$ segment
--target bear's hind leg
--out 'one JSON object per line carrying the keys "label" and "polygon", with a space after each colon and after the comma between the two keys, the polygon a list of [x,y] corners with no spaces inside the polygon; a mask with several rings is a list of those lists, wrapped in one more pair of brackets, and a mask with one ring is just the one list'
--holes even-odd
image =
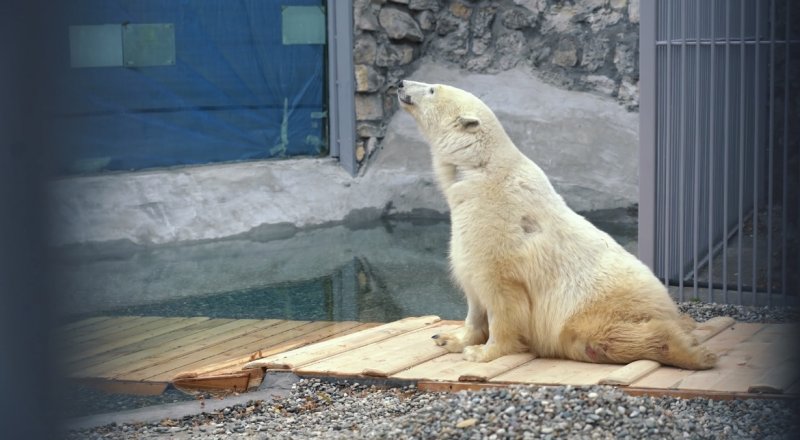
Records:
{"label": "bear's hind leg", "polygon": [[652,320],[635,323],[625,322],[610,324],[601,331],[583,338],[578,337],[576,343],[585,342],[585,347],[582,360],[597,362],[629,363],[636,360],[647,359],[654,360],[664,364],[686,369],[699,370],[712,368],[716,364],[717,356],[705,347],[698,345],[696,339],[684,329],[680,322],[669,320]]}

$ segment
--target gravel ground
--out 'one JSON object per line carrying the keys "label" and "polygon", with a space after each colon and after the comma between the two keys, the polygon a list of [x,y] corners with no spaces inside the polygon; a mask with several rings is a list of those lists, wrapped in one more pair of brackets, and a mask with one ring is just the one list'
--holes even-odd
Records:
{"label": "gravel ground", "polygon": [[514,386],[509,388],[453,393],[419,393],[413,387],[384,389],[358,384],[337,384],[304,379],[295,385],[289,397],[270,401],[254,401],[226,408],[221,411],[145,425],[111,425],[88,431],[70,432],[67,439],[134,438],[148,439],[289,438],[293,439],[408,438],[431,439],[584,438],[604,438],[791,439],[800,427],[797,417],[800,410],[800,402],[767,400],[714,401],[706,399],[679,399],[629,396],[611,387],[542,387]]}
{"label": "gravel ground", "polygon": [[[231,406],[215,412],[200,414],[148,424],[114,424],[87,430],[70,431],[64,435],[68,439],[180,439],[271,438],[314,439],[386,438],[449,439],[563,438],[596,438],[787,439],[798,438],[800,427],[800,400],[761,400],[715,401],[704,399],[633,397],[611,387],[539,387],[523,386],[458,393],[420,393],[414,387],[382,388],[355,383],[333,383],[310,379],[294,384],[288,397]],[[757,308],[688,302],[680,304],[681,310],[702,321],[715,316],[732,316],[741,322],[798,322],[798,310]]]}

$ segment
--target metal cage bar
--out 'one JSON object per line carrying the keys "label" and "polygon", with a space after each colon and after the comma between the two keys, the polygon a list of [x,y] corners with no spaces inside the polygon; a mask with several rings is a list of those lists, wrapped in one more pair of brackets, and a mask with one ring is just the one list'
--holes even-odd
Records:
{"label": "metal cage bar", "polygon": [[798,21],[792,14],[791,0],[767,0],[659,0],[641,3],[640,45],[641,113],[639,252],[642,259],[673,291],[678,299],[706,297],[709,301],[732,301],[742,304],[798,304],[799,276],[787,266],[797,258],[790,250],[798,245],[788,229],[800,218],[794,162],[800,161],[795,130],[788,121],[800,80],[791,78],[789,64],[800,40],[793,28]]}

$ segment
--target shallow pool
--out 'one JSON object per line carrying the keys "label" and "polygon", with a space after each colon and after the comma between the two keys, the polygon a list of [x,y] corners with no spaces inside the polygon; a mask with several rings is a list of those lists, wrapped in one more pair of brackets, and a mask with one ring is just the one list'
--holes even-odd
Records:
{"label": "shallow pool", "polygon": [[[446,319],[462,319],[466,311],[465,301],[450,279],[447,260],[449,223],[442,221],[404,221],[386,220],[369,224],[343,225],[305,230],[287,229],[281,233],[253,234],[232,239],[172,246],[144,247],[121,243],[74,247],[63,250],[57,263],[61,279],[62,309],[69,319],[101,314],[124,314],[170,316],[205,316],[221,318],[272,318],[306,320],[356,320],[364,322],[387,322],[407,316],[434,314]],[[632,251],[636,246],[636,212],[621,209],[589,213],[587,217]]]}

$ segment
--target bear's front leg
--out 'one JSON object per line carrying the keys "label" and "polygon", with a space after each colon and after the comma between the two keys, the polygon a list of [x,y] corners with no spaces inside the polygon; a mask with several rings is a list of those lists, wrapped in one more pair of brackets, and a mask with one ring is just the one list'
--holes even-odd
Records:
{"label": "bear's front leg", "polygon": [[519,325],[516,319],[509,319],[511,316],[500,311],[488,312],[489,332],[489,336],[488,341],[484,344],[468,346],[464,348],[463,353],[464,360],[475,362],[489,362],[505,355],[524,352],[528,350],[521,339],[520,330],[525,327]]}
{"label": "bear's front leg", "polygon": [[441,346],[454,353],[462,352],[465,347],[485,343],[488,336],[488,325],[486,311],[478,302],[473,300],[468,295],[468,313],[466,318],[464,327],[448,333],[437,334],[432,337],[437,345]]}

